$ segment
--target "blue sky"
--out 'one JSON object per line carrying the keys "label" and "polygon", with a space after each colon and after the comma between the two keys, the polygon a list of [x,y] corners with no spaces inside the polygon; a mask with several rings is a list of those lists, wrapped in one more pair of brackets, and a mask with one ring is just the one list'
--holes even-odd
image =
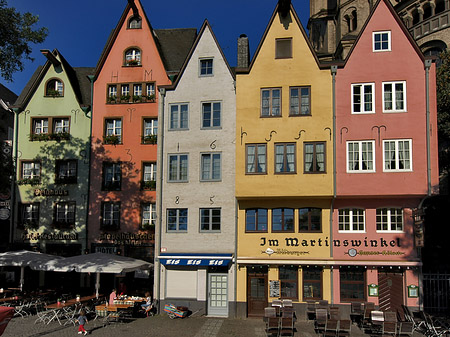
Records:
{"label": "blue sky", "polygon": [[[114,29],[127,3],[127,0],[7,0],[9,7],[14,7],[22,13],[27,11],[39,16],[39,22],[38,27],[43,26],[49,28],[49,34],[44,43],[37,45],[32,45],[35,62],[26,62],[25,71],[15,73],[13,82],[7,82],[0,78],[0,82],[15,93],[19,95],[37,67],[44,64],[46,59],[38,50],[43,49],[58,49],[70,64],[75,67],[95,67],[111,30]],[[200,28],[204,20],[208,19],[217,38],[231,66],[236,66],[236,60],[237,38],[242,34],[246,34],[249,38],[252,56],[262,36],[278,0],[167,0],[163,1],[149,0],[140,0],[154,29],[179,28]],[[291,0],[305,29],[309,15],[309,0]]]}

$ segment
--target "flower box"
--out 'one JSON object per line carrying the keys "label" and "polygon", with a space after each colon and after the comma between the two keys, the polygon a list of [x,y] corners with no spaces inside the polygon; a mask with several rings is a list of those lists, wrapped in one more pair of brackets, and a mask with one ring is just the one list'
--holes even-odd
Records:
{"label": "flower box", "polygon": [[33,185],[31,186],[39,185],[40,183],[40,178],[24,178],[22,179],[17,181],[17,184],[20,185]]}
{"label": "flower box", "polygon": [[148,136],[143,136],[142,139],[142,143],[145,144],[157,144],[157,135],[146,135]]}
{"label": "flower box", "polygon": [[155,190],[156,188],[156,181],[154,180],[150,180],[148,181],[142,181],[141,184],[141,188],[144,190]]}
{"label": "flower box", "polygon": [[103,138],[103,142],[104,144],[115,145],[120,144],[121,140],[119,136],[114,135],[110,135],[108,136],[104,136]]}

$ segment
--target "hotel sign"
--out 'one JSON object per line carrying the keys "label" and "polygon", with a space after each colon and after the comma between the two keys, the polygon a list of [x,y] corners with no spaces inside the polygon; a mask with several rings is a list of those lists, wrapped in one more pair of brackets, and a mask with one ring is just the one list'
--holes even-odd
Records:
{"label": "hotel sign", "polygon": [[56,189],[35,189],[34,192],[34,196],[67,196],[69,195],[69,191],[68,190]]}

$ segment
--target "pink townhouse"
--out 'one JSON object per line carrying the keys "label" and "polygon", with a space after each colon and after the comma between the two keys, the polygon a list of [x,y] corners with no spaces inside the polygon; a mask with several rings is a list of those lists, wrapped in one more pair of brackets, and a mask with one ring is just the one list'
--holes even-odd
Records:
{"label": "pink townhouse", "polygon": [[436,96],[435,63],[425,58],[397,15],[388,0],[379,0],[361,31],[346,60],[335,71],[336,116],[335,129],[336,162],[335,183],[335,197],[333,209],[332,253],[335,265],[333,276],[333,303],[372,302],[382,310],[397,310],[403,305],[419,307],[421,292],[421,277],[420,240],[415,239],[413,213],[427,196],[437,193],[438,180]]}

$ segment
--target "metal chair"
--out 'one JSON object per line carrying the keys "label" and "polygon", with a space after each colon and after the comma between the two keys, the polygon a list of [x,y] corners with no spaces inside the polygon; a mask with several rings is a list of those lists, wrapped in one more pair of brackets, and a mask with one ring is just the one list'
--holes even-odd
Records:
{"label": "metal chair", "polygon": [[294,336],[294,319],[291,317],[281,317],[281,321],[279,333],[279,336]]}
{"label": "metal chair", "polygon": [[385,337],[396,336],[397,332],[397,326],[396,322],[391,322],[385,321],[383,322],[382,333],[382,337]]}
{"label": "metal chair", "polygon": [[340,337],[347,337],[351,336],[351,320],[340,320],[339,323],[339,327],[337,336]]}
{"label": "metal chair", "polygon": [[325,330],[323,334],[324,337],[334,337],[337,335],[338,331],[338,320],[329,319],[328,321],[327,319]]}
{"label": "metal chair", "polygon": [[315,320],[315,330],[319,333],[323,333],[326,327],[326,325],[328,318],[328,314],[327,309],[319,308],[317,308],[315,314],[316,315]]}
{"label": "metal chair", "polygon": [[315,316],[316,302],[311,300],[307,300],[306,317],[307,320],[314,319],[315,319]]}
{"label": "metal chair", "polygon": [[352,321],[358,325],[361,325],[362,320],[364,315],[364,310],[363,306],[361,302],[351,302],[351,310],[350,317]]}
{"label": "metal chair", "polygon": [[266,336],[278,336],[279,334],[280,325],[280,321],[279,317],[267,317],[266,322],[266,326],[265,330]]}

